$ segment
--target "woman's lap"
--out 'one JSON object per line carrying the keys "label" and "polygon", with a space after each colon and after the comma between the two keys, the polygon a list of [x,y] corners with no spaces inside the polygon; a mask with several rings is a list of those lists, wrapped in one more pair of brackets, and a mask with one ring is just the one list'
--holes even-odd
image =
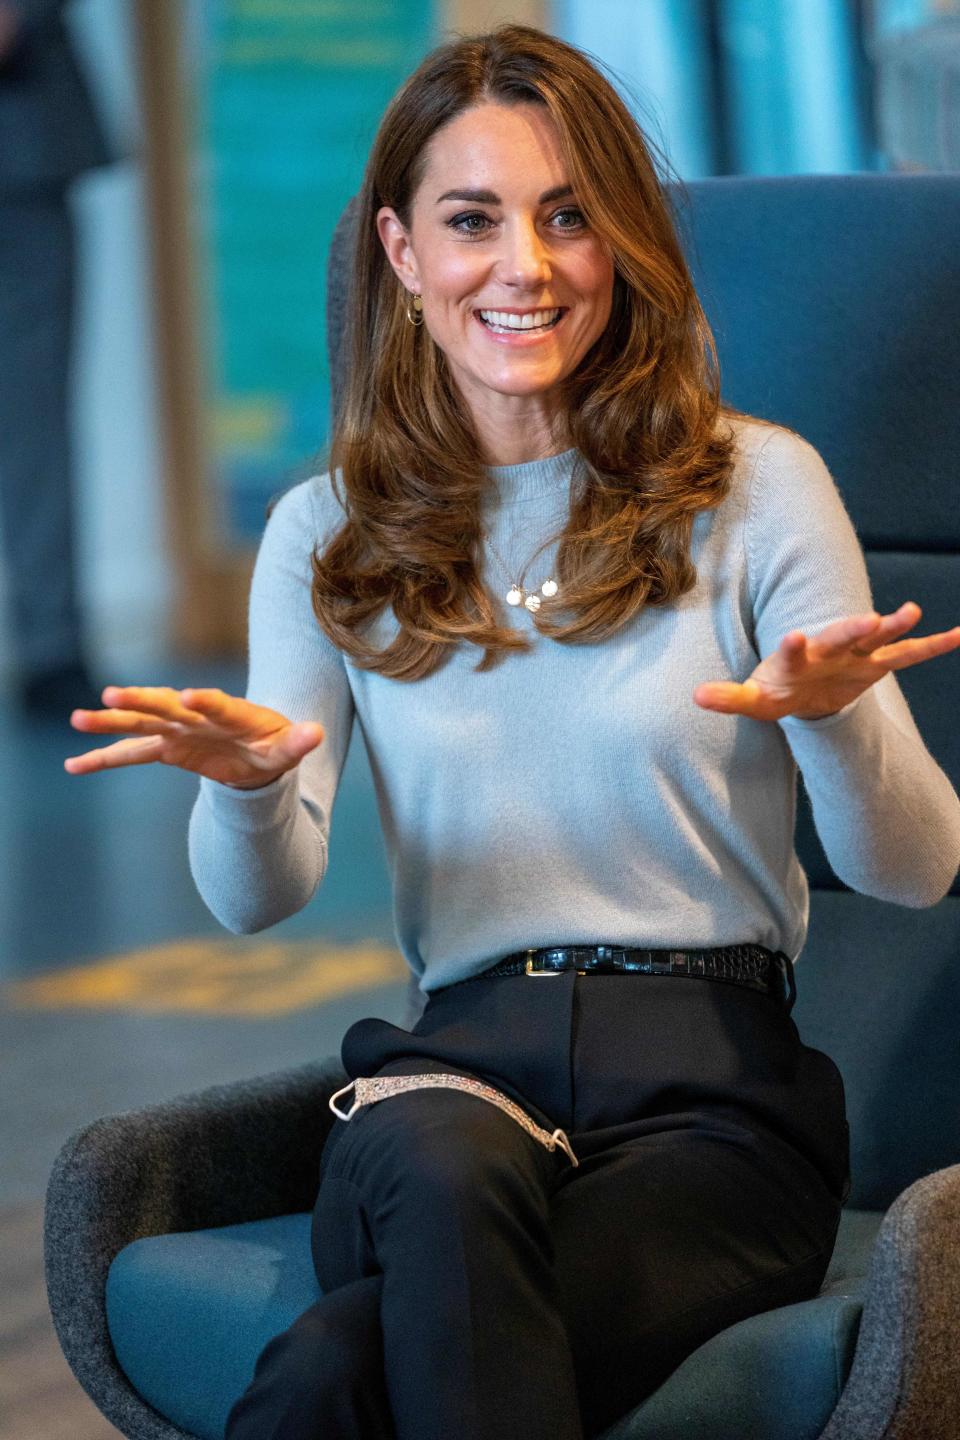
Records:
{"label": "woman's lap", "polygon": [[[611,1424],[656,1388],[683,1359],[712,1335],[752,1313],[815,1295],[830,1257],[841,1205],[808,1160],[779,1139],[722,1118],[687,1113],[645,1121],[611,1128],[604,1147],[599,1132],[591,1133],[592,1151],[574,1168],[560,1150],[551,1154],[507,1116],[478,1097],[455,1091],[427,1090],[382,1101],[368,1108],[368,1120],[339,1142],[318,1193],[314,1238],[320,1281],[327,1288],[378,1274],[377,1208],[396,1200],[395,1179],[407,1166],[407,1180],[422,1208],[423,1227],[407,1232],[429,1270],[423,1248],[435,1244],[441,1258],[459,1246],[475,1244],[478,1275],[490,1261],[469,1226],[456,1214],[460,1199],[489,1184],[492,1205],[498,1205],[505,1171],[515,1165],[522,1185],[540,1184],[546,1197],[554,1303],[569,1341],[584,1432],[593,1434]],[[440,1185],[430,1173],[437,1155],[443,1156]],[[576,1133],[571,1138],[575,1153],[586,1148]]]}
{"label": "woman's lap", "polygon": [[[428,1009],[412,1033],[375,1021],[359,1022],[344,1040],[354,1076],[442,1071],[475,1075],[521,1104],[540,1125],[564,1125],[580,1165],[543,1146],[506,1113],[475,1094],[431,1088],[391,1096],[359,1109],[349,1122],[337,1121],[324,1152],[313,1229],[313,1254],[325,1298],[350,1305],[353,1326],[380,1327],[355,1349],[358,1373],[378,1354],[408,1345],[403,1317],[417,1327],[431,1296],[456,1271],[445,1299],[453,1327],[458,1305],[472,1310],[473,1332],[421,1335],[437,1369],[446,1344],[474,1351],[476,1373],[505,1366],[503,1386],[476,1384],[477,1406],[504,1414],[527,1406],[524,1433],[564,1437],[597,1433],[641,1401],[699,1344],[744,1316],[816,1294],[829,1260],[846,1182],[846,1128],[841,1081],[831,1060],[801,1045],[791,1020],[763,995],[666,977],[613,977],[621,988],[596,989],[603,976],[532,982],[509,976],[497,995],[479,980]],[[575,1376],[558,1387],[569,1400],[542,1422],[539,1392],[527,1384],[544,1357]],[[399,1434],[420,1433],[393,1377]],[[295,1366],[312,1340],[309,1325],[289,1353]],[[579,1421],[568,1425],[564,1414],[579,1405]],[[367,1381],[383,1384],[383,1365]],[[391,1434],[391,1413],[380,1427]]]}

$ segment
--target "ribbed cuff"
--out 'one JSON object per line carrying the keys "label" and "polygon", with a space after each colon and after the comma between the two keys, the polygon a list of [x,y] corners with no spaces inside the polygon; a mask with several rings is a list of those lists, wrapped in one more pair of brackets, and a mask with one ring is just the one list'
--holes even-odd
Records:
{"label": "ribbed cuff", "polygon": [[200,777],[200,792],[218,822],[239,830],[256,831],[268,829],[289,820],[299,801],[298,767],[295,766],[265,786],[255,789],[238,789],[206,777]]}
{"label": "ribbed cuff", "polygon": [[869,689],[860,694],[857,698],[835,713],[816,719],[807,719],[792,715],[782,717],[778,723],[785,727],[809,730],[827,729],[841,722],[854,713],[870,691]]}

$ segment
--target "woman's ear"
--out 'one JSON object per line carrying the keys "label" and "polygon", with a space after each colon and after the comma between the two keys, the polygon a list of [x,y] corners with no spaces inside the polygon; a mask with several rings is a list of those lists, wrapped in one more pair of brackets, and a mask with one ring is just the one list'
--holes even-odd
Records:
{"label": "woman's ear", "polygon": [[392,207],[382,207],[377,214],[377,231],[389,262],[403,285],[412,293],[420,293],[421,289],[418,269],[409,236]]}

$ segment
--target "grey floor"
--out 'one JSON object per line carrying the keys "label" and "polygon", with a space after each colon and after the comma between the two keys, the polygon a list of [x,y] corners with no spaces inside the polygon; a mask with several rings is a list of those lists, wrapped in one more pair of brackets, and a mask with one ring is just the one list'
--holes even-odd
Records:
{"label": "grey floor", "polygon": [[[95,1117],[335,1053],[345,1028],[365,1014],[402,1022],[406,1007],[406,973],[394,945],[389,884],[373,790],[359,732],[355,732],[333,814],[330,864],[323,887],[303,912],[258,935],[233,937],[208,912],[193,884],[188,865],[187,823],[197,790],[197,777],[161,765],[136,766],[91,776],[69,776],[62,759],[108,741],[56,725],[26,725],[9,694],[0,707],[0,1020],[0,1440],[98,1440],[118,1433],[98,1415],[63,1363],[46,1309],[40,1242],[44,1189],[53,1159],[66,1137]],[[243,695],[246,669],[241,662],[201,663],[166,655],[134,668],[97,669],[98,683],[209,685]]]}

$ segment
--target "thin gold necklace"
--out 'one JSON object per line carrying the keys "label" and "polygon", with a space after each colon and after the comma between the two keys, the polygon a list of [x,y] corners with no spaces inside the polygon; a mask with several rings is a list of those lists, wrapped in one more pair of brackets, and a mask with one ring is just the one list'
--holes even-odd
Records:
{"label": "thin gold necklace", "polygon": [[499,564],[502,571],[510,586],[505,596],[506,602],[512,606],[524,605],[530,612],[536,612],[541,606],[541,596],[552,598],[557,595],[559,588],[557,582],[552,578],[545,579],[540,588],[540,594],[526,591],[517,581],[511,581],[509,572],[499,553],[494,546],[488,532],[484,530],[483,534],[490,549]]}

